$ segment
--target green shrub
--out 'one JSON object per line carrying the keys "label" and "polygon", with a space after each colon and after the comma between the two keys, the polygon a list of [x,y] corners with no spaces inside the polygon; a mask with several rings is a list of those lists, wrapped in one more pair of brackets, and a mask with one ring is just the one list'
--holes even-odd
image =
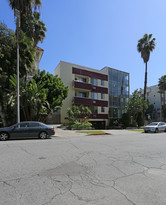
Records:
{"label": "green shrub", "polygon": [[72,129],[91,129],[92,128],[92,124],[88,122],[82,122],[82,123],[78,121],[76,121],[69,127]]}
{"label": "green shrub", "polygon": [[122,115],[121,122],[124,126],[125,127],[131,126],[130,125],[130,123],[131,121],[129,113],[125,113]]}
{"label": "green shrub", "polygon": [[138,127],[145,125],[144,124],[143,113],[141,112],[139,112],[137,117],[137,121]]}

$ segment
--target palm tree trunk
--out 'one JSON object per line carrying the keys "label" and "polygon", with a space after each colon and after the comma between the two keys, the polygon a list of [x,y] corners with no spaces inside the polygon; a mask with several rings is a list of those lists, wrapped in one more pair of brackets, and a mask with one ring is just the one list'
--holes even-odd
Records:
{"label": "palm tree trunk", "polygon": [[145,68],[145,75],[144,88],[144,100],[146,100],[146,96],[147,82],[147,63],[146,61]]}
{"label": "palm tree trunk", "polygon": [[[146,61],[145,68],[145,75],[144,88],[144,100],[146,100],[146,96],[147,82],[147,63]],[[143,107],[143,119],[145,125],[145,107]]]}

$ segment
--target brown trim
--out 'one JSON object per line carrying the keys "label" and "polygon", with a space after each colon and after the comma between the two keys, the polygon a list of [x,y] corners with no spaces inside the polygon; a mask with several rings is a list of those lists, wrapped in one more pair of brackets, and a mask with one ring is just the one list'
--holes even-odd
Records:
{"label": "brown trim", "polygon": [[92,114],[90,117],[90,119],[108,119],[108,114]]}
{"label": "brown trim", "polygon": [[93,78],[104,80],[108,81],[108,75],[104,74],[101,74],[99,73],[86,70],[80,69],[73,67],[72,68],[72,73],[75,74],[86,76]]}
{"label": "brown trim", "polygon": [[91,106],[95,106],[108,107],[108,101],[98,100],[86,98],[76,97],[74,97],[74,104],[79,104]]}
{"label": "brown trim", "polygon": [[87,83],[82,82],[74,81],[74,87],[77,88],[83,89],[90,90],[92,89],[92,85]]}
{"label": "brown trim", "polygon": [[74,87],[77,88],[89,90],[93,92],[99,93],[108,94],[108,88],[105,87],[95,86],[91,84],[82,82],[74,81]]}
{"label": "brown trim", "polygon": [[108,94],[108,88],[104,87],[101,87],[92,85],[92,90],[90,91],[98,93]]}

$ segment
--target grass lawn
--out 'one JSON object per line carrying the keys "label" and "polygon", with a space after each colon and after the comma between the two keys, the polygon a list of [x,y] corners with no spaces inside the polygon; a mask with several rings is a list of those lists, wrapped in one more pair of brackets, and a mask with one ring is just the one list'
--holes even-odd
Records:
{"label": "grass lawn", "polygon": [[76,131],[79,133],[94,134],[107,134],[103,131],[95,131],[97,130],[93,131],[87,131],[89,130],[85,131]]}
{"label": "grass lawn", "polygon": [[132,129],[128,131],[133,131],[144,132],[144,130],[142,129]]}

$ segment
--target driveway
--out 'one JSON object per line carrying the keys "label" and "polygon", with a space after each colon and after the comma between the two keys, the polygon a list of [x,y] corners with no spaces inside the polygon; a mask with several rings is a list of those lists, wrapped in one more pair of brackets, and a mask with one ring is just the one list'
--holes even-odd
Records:
{"label": "driveway", "polygon": [[147,134],[129,131],[113,131],[111,135],[106,135],[92,136],[72,134],[67,138],[67,135],[54,137],[46,140],[13,140],[4,142],[0,142],[0,204],[5,205],[100,205],[162,205],[166,204],[166,133],[151,134]]}

